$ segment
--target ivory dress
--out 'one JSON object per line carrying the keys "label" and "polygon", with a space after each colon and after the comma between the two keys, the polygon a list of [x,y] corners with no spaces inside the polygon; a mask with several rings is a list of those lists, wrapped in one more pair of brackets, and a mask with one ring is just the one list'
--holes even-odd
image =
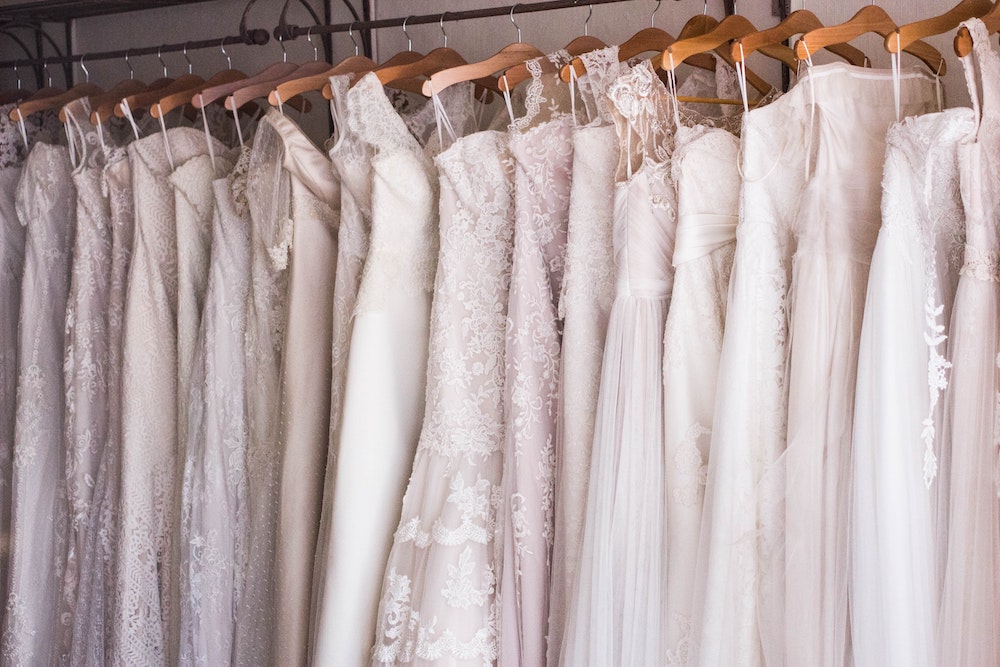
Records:
{"label": "ivory dress", "polygon": [[307,663],[313,566],[322,503],[324,471],[329,443],[329,431],[333,308],[339,215],[340,186],[328,159],[293,121],[270,108],[265,118],[278,133],[284,146],[282,167],[289,173],[291,236],[287,238],[290,254],[287,314],[280,384],[279,442],[281,449],[279,500],[267,509],[277,513],[274,578],[275,586],[274,664],[293,666]]}
{"label": "ivory dress", "polygon": [[426,405],[423,426],[383,582],[372,664],[480,666],[496,662],[499,652],[494,535],[500,498],[504,413],[504,341],[513,234],[513,167],[505,132],[483,131],[459,138],[436,158],[440,182],[440,248],[431,315]]}
{"label": "ivory dress", "polygon": [[614,269],[612,231],[614,204],[614,175],[618,157],[618,142],[606,90],[617,77],[628,70],[628,65],[619,61],[616,45],[581,55],[588,74],[578,82],[583,110],[589,121],[572,129],[572,180],[568,213],[565,268],[558,310],[562,326],[558,422],[556,427],[553,536],[550,577],[547,664],[558,665],[569,601],[578,566],[586,506],[587,488],[602,357],[608,321],[614,298]]}
{"label": "ivory dress", "polygon": [[944,571],[939,623],[937,665],[1000,665],[1000,500],[1000,470],[997,450],[1000,374],[1000,231],[998,225],[1000,142],[998,119],[1000,115],[1000,62],[982,22],[973,19],[966,24],[973,36],[974,52],[965,64],[973,103],[983,102],[976,110],[979,122],[976,139],[959,147],[958,160],[961,177],[961,195],[966,217],[966,244],[951,321],[947,355],[953,365],[946,397],[946,446],[950,446],[950,466],[939,473],[934,486],[947,480],[942,473],[951,472],[947,525],[948,544],[944,557]]}
{"label": "ivory dress", "polygon": [[[869,266],[880,223],[881,186],[871,175],[879,173],[885,157],[885,133],[896,117],[892,73],[835,63],[811,69],[806,98],[815,131],[811,147],[814,162],[795,223],[796,245],[789,298],[788,427],[785,461],[785,660],[788,665],[839,666],[850,660],[850,637],[879,627],[848,627],[848,577],[852,455],[851,446],[858,353]],[[932,77],[915,70],[903,70],[899,84],[900,118],[933,110],[936,99]],[[855,596],[855,602],[873,602],[875,594]]]}
{"label": "ivory dress", "polygon": [[676,197],[668,175],[674,123],[668,95],[649,63],[641,63],[612,83],[608,94],[614,104],[621,149],[615,193],[614,245],[617,281],[615,302],[611,313],[603,361],[580,564],[561,656],[563,665],[646,665],[666,663],[663,583],[666,572],[664,506],[664,440],[662,368],[664,327],[673,284],[672,258],[676,225]]}
{"label": "ivory dress", "polygon": [[63,369],[66,306],[70,284],[76,221],[76,196],[66,147],[36,142],[26,160],[16,194],[16,215],[26,230],[23,280],[18,323],[18,375],[11,492],[10,556],[0,664],[15,665],[58,662],[68,619],[59,615],[69,524],[64,482],[65,460],[64,431],[65,387]]}

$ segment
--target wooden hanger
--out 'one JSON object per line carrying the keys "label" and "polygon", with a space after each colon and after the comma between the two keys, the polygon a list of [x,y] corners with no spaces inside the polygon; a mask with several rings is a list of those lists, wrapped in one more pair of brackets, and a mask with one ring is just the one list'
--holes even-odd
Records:
{"label": "wooden hanger", "polygon": [[[31,97],[22,101],[10,112],[9,116],[12,121],[21,120],[34,113],[55,109],[61,109],[65,105],[84,96],[95,95],[104,91],[88,81],[77,85],[64,92],[51,95],[47,94],[40,97],[37,93]],[[60,118],[65,120],[65,114],[60,113]]]}
{"label": "wooden hanger", "polygon": [[[584,35],[575,38],[562,49],[572,56],[576,56],[596,50],[608,47],[603,41],[588,35]],[[504,76],[500,81],[500,85],[507,85],[511,89],[532,76],[525,63],[520,63],[505,71]],[[555,72],[554,65],[546,58],[542,63],[542,72]]]}
{"label": "wooden hanger", "polygon": [[90,96],[89,100],[91,108],[91,123],[96,126],[114,116],[114,108],[124,98],[144,91],[162,88],[174,81],[170,77],[161,77],[148,84],[134,78],[134,70],[129,61],[128,52],[124,58],[126,65],[129,69],[129,78],[121,80],[105,93]]}
{"label": "wooden hanger", "polygon": [[961,0],[956,5],[941,15],[903,25],[885,37],[884,46],[891,53],[898,53],[916,41],[928,37],[953,31],[964,21],[974,17],[980,17],[991,11],[994,7],[993,3],[988,0]]}
{"label": "wooden hanger", "polygon": [[[973,40],[970,32],[965,26],[961,26],[954,40],[954,49],[956,54],[960,57],[968,56],[973,51]],[[994,4],[994,6],[986,13],[979,17],[983,22],[989,34],[992,34],[1000,30],[1000,4]]]}
{"label": "wooden hanger", "polygon": [[[735,62],[743,62],[745,57],[762,48],[768,46],[778,45],[793,36],[824,27],[814,13],[808,10],[802,9],[793,12],[775,26],[751,34],[735,40],[731,45],[731,54]],[[863,67],[870,62],[862,51],[848,44],[832,44],[825,47],[829,51],[853,65]]]}
{"label": "wooden hanger", "polygon": [[[43,59],[43,71],[47,77],[47,85],[30,94],[29,96],[21,98],[19,105],[28,103],[36,100],[40,100],[54,97],[66,93],[65,89],[52,85],[52,80],[51,75],[48,70],[47,62]],[[17,121],[19,117],[15,114],[17,107],[10,112],[11,120]]]}
{"label": "wooden hanger", "polygon": [[[274,79],[247,84],[247,79],[236,83],[239,87],[228,96],[225,101],[226,108],[231,110],[238,109],[255,99],[269,96],[270,92],[276,89],[278,85],[295,79],[324,73],[330,69],[330,64],[323,61],[314,60],[298,66],[287,74]],[[305,110],[311,108],[310,104],[302,99]]]}
{"label": "wooden hanger", "polygon": [[[375,69],[375,73],[382,84],[391,87],[422,95],[422,89],[425,78],[441,70],[468,64],[464,57],[450,47],[445,46],[434,49],[421,59],[411,63]],[[476,89],[476,98],[488,104],[492,99],[493,94],[501,92],[497,80],[491,76],[475,79]]]}
{"label": "wooden hanger", "polygon": [[172,94],[204,83],[203,79],[199,76],[191,74],[185,74],[164,86],[139,92],[124,97],[114,106],[114,114],[119,117],[125,117],[123,102],[127,102],[129,108],[134,112],[141,110],[148,109],[161,99]]}
{"label": "wooden hanger", "polygon": [[320,90],[326,99],[332,99],[332,88],[329,81],[330,77],[342,74],[363,74],[373,70],[377,67],[377,63],[369,58],[357,54],[348,57],[324,73],[296,79],[280,84],[269,94],[268,99],[272,105],[278,105],[279,95],[283,104],[285,99],[290,99],[308,92]]}
{"label": "wooden hanger", "polygon": [[[847,43],[860,36],[869,33],[876,33],[885,38],[899,28],[885,10],[877,5],[866,5],[845,23],[813,30],[805,34],[796,42],[795,49],[796,56],[801,60],[808,58],[811,54],[831,44]],[[937,49],[923,41],[915,41],[902,50],[920,59],[934,72],[941,74],[946,72],[946,65],[943,57]]]}
{"label": "wooden hanger", "polygon": [[[655,64],[666,70],[675,69],[690,56],[714,51],[731,65],[733,64],[732,57],[727,44],[731,41],[758,31],[749,20],[740,15],[729,15],[711,30],[705,34],[680,40],[668,46],[656,60]],[[773,86],[751,71],[746,69],[747,82],[763,96],[773,90]],[[782,46],[768,46],[760,48],[761,53],[785,62],[788,57],[785,51],[791,52],[790,48]]]}
{"label": "wooden hanger", "polygon": [[492,56],[484,60],[442,70],[431,75],[430,79],[423,84],[422,90],[424,95],[429,97],[435,93],[439,93],[451,85],[467,81],[471,81],[496,74],[532,58],[543,58],[544,54],[537,48],[521,41],[521,30],[514,19],[515,4],[511,9],[509,17],[517,32],[517,41],[506,46]]}

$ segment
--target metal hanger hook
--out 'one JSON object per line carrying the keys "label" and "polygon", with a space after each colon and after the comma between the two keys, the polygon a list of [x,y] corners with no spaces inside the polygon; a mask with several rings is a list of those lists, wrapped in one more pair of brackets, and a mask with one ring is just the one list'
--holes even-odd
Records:
{"label": "metal hanger hook", "polygon": [[[593,12],[593,4],[588,5],[588,14],[585,20],[584,31],[584,36],[589,36],[589,22],[592,16]],[[580,0],[574,0],[574,5],[578,4]]]}
{"label": "metal hanger hook", "polygon": [[311,35],[312,27],[314,26],[310,26],[307,31],[307,40],[310,45],[313,49],[314,53],[314,61],[318,61],[318,47],[313,43]]}
{"label": "metal hanger hook", "polygon": [[16,63],[13,68],[17,82],[17,90],[21,91],[22,87],[22,81],[20,76],[19,69]]}
{"label": "metal hanger hook", "polygon": [[188,56],[188,46],[189,42],[185,42],[182,53],[188,65],[188,75],[193,74],[193,66],[192,62]]}
{"label": "metal hanger hook", "polygon": [[704,0],[703,9],[703,15],[707,16],[708,10],[708,0]]}
{"label": "metal hanger hook", "polygon": [[89,82],[89,71],[84,62],[86,54],[82,54],[80,58],[79,64],[85,75],[85,82]]}
{"label": "metal hanger hook", "polygon": [[129,78],[134,80],[135,76],[134,73],[134,69],[129,60],[130,49],[127,49],[125,53],[124,59],[125,63],[128,68],[130,73]]}
{"label": "metal hanger hook", "polygon": [[439,27],[443,36],[443,46],[446,48],[448,44],[448,36],[444,28],[444,21],[445,17],[448,12],[443,12],[440,17],[439,22]]}
{"label": "metal hanger hook", "polygon": [[655,14],[659,11],[661,4],[662,0],[657,0],[656,5],[650,17],[650,27],[654,27]]}
{"label": "metal hanger hook", "polygon": [[509,16],[510,21],[515,28],[517,32],[517,43],[522,43],[522,34],[521,29],[514,19],[514,13],[519,4],[514,4],[511,8]]}
{"label": "metal hanger hook", "polygon": [[407,23],[413,16],[407,16],[403,21],[402,26],[402,30],[407,39],[408,44],[407,51],[412,51],[412,39],[409,34],[407,28]]}
{"label": "metal hanger hook", "polygon": [[353,28],[356,23],[352,22],[349,27],[349,36],[351,40],[355,47],[355,56],[358,56],[360,51],[359,46],[353,34]]}
{"label": "metal hanger hook", "polygon": [[231,58],[227,52],[225,48],[225,38],[223,38],[220,43],[220,49],[222,53],[227,59],[227,69],[232,69],[232,63]]}
{"label": "metal hanger hook", "polygon": [[49,70],[48,65],[48,60],[46,57],[43,61],[43,71],[46,77],[47,81],[47,86],[52,88],[52,76]]}
{"label": "metal hanger hook", "polygon": [[282,37],[278,37],[278,40],[277,40],[282,51],[282,62],[287,62],[287,51],[284,45],[284,40]]}
{"label": "metal hanger hook", "polygon": [[165,79],[168,75],[167,67],[162,57],[162,46],[158,47],[157,56],[158,59],[161,64],[163,71],[163,76]]}

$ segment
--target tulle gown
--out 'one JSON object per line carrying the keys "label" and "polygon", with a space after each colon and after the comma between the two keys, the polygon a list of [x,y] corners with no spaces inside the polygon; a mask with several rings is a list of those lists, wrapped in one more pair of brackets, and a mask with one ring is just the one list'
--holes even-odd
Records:
{"label": "tulle gown", "polygon": [[945,402],[950,465],[942,468],[934,485],[943,483],[942,476],[950,472],[947,524],[948,543],[944,558],[944,576],[938,639],[938,665],[1000,665],[1000,475],[997,446],[1000,333],[1000,232],[997,207],[1000,202],[1000,62],[981,20],[967,22],[974,41],[973,62],[964,62],[974,82],[977,69],[981,80],[970,86],[974,102],[982,95],[981,118],[976,141],[959,147],[962,201],[965,207],[967,235],[962,266],[949,332],[948,357],[953,364]]}
{"label": "tulle gown", "polygon": [[513,233],[513,169],[506,133],[491,130],[460,137],[436,158],[440,181],[440,247],[431,316],[426,405],[424,422],[382,586],[372,664],[479,666],[496,662],[499,651],[494,534],[500,497],[503,440],[504,348]]}
{"label": "tulle gown", "polygon": [[980,664],[961,661],[937,663],[933,646],[939,597],[935,543],[934,498],[941,484],[932,485],[931,461],[937,455],[947,369],[946,341],[959,274],[965,220],[959,190],[958,143],[969,139],[975,127],[971,109],[955,109],[908,119],[889,128],[883,182],[882,221],[871,264],[860,343],[853,443],[853,496],[851,526],[852,645],[855,665],[887,665]]}
{"label": "tulle gown", "polygon": [[612,231],[614,204],[614,176],[619,150],[607,89],[619,75],[628,70],[628,64],[619,62],[617,45],[584,54],[580,57],[587,66],[587,74],[578,83],[583,108],[576,111],[588,114],[589,123],[572,128],[572,183],[569,199],[565,268],[558,314],[563,319],[558,418],[555,449],[554,512],[549,601],[547,665],[558,665],[568,606],[577,570],[586,508],[587,488],[603,348],[615,291]]}
{"label": "tulle gown", "polygon": [[[881,190],[878,178],[885,155],[885,133],[895,117],[893,74],[836,63],[813,68],[809,75],[807,105],[815,135],[810,146],[813,164],[795,225],[797,241],[789,300],[789,386],[785,510],[785,658],[786,664],[837,667],[850,660],[850,635],[848,605],[848,561],[852,458],[851,441],[859,343],[869,265],[879,227]],[[917,70],[903,70],[899,80],[900,117],[928,112],[937,105],[932,77]],[[854,627],[852,632],[879,632],[879,626]],[[875,596],[860,595],[860,600],[875,600]]]}
{"label": "tulle gown", "polygon": [[[677,235],[672,261],[675,270],[673,296],[665,325],[663,362],[666,493],[664,497],[667,532],[666,622],[667,665],[687,666],[689,659],[695,589],[694,584],[718,372],[726,314],[726,301],[734,256],[740,182],[738,170],[739,139],[724,128],[682,125],[677,131],[672,170],[678,198]],[[727,77],[726,70],[718,70],[719,79]]]}
{"label": "tulle gown", "polygon": [[616,295],[609,322],[602,369],[580,564],[563,644],[561,664],[577,666],[646,665],[666,664],[663,587],[665,570],[663,389],[662,378],[663,336],[673,281],[672,257],[676,222],[675,192],[669,179],[670,133],[673,123],[668,94],[648,63],[642,63],[613,82],[608,94],[615,106],[615,117],[622,146],[615,193],[614,247],[617,278]]}

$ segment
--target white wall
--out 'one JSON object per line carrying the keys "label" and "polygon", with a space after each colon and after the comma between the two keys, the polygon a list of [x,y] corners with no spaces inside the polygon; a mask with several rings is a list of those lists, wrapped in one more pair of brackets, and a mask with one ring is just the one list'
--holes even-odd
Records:
{"label": "white wall", "polygon": [[[75,26],[75,48],[77,52],[108,50],[202,39],[235,33],[246,0],[215,0],[199,4],[79,20]],[[471,21],[445,23],[450,45],[471,60],[486,57],[517,37],[507,16]],[[582,32],[587,6],[576,8],[520,15],[516,17],[524,39],[545,51],[555,50]],[[648,24],[655,0],[632,0],[624,3],[594,6],[589,32],[609,43],[619,42]],[[443,0],[374,0],[376,19],[506,4],[508,0],[469,0],[460,4]],[[944,12],[957,0],[881,0],[881,4],[899,24]],[[953,54],[951,34],[929,40],[948,58],[948,72],[944,80],[949,106],[969,104],[961,66]],[[279,46],[273,41],[267,46],[227,46],[235,67],[250,73],[282,57]],[[664,0],[654,18],[655,24],[675,34],[690,16],[703,10],[703,0]],[[848,19],[864,2],[793,0],[793,9],[804,5],[828,24]],[[283,0],[260,0],[251,10],[249,26],[271,29],[276,25]],[[105,87],[128,75],[123,61],[89,62],[91,80]],[[751,19],[760,28],[777,22],[770,14],[772,0],[737,0],[737,11]],[[406,47],[406,38],[398,27],[376,31],[377,60],[381,60]],[[437,23],[409,27],[414,50],[425,52],[442,43]],[[207,76],[225,66],[225,59],[216,48],[190,52],[196,73]],[[878,67],[888,67],[889,59],[879,39],[874,36],[856,41]],[[149,81],[161,73],[155,55],[131,58],[138,77]],[[775,84],[780,82],[779,68],[774,62],[757,55],[751,57],[750,67]],[[317,140],[325,131],[326,108],[320,101],[305,123]],[[304,37],[288,43],[289,60],[312,59],[312,52]],[[334,35],[334,59],[340,59],[355,50],[347,34]],[[187,66],[180,52],[163,56],[173,74],[184,72]],[[299,25],[309,24],[308,14],[294,2],[288,20]],[[337,0],[333,0],[334,22],[349,22],[350,16]],[[709,0],[708,13],[718,17],[723,13],[723,0]],[[0,88],[10,88],[15,80],[11,71],[0,72]],[[0,59],[17,53],[0,37]],[[62,37],[61,26],[53,26],[52,34],[58,41]],[[904,56],[904,62],[916,63],[915,59]]]}

